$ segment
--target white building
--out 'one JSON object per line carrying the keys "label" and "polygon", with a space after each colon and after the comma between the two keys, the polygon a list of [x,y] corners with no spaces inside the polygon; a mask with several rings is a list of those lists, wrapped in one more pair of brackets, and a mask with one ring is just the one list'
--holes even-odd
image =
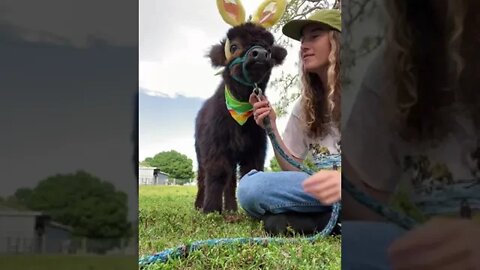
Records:
{"label": "white building", "polygon": [[165,185],[167,184],[169,175],[165,173],[154,167],[139,167],[139,184],[142,185]]}
{"label": "white building", "polygon": [[63,244],[70,240],[72,228],[51,221],[50,217],[40,212],[28,211],[20,211],[13,209],[0,208],[0,253],[61,253]]}
{"label": "white building", "polygon": [[0,212],[0,253],[5,253],[14,251],[17,252],[29,252],[36,249],[36,246],[39,241],[38,232],[36,229],[37,225],[37,221],[41,214],[40,212],[22,212],[6,209],[2,209]]}

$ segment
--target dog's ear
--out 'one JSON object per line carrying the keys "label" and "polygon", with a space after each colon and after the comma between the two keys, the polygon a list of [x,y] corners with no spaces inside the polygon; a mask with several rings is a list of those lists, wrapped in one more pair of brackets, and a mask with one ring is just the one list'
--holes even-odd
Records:
{"label": "dog's ear", "polygon": [[225,44],[225,40],[224,39],[221,43],[216,45],[212,46],[208,55],[211,61],[212,66],[217,67],[222,67],[226,66],[226,60],[224,48]]}
{"label": "dog's ear", "polygon": [[287,55],[287,50],[282,47],[275,45],[272,48],[271,58],[275,61],[275,65],[281,65]]}

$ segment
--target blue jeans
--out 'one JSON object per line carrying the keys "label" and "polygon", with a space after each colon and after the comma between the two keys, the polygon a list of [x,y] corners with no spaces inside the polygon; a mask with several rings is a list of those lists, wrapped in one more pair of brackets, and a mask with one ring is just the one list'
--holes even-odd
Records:
{"label": "blue jeans", "polygon": [[331,206],[322,205],[318,200],[309,194],[303,191],[302,183],[309,175],[302,172],[287,171],[277,172],[265,172],[252,170],[243,177],[239,182],[237,190],[237,196],[241,207],[251,216],[259,219],[267,212],[274,214],[289,212],[311,213],[316,212],[331,212]]}
{"label": "blue jeans", "polygon": [[391,269],[388,259],[387,251],[389,247],[394,241],[405,233],[405,230],[391,223],[356,221],[342,221],[342,265],[341,269],[354,270],[361,270],[365,269],[378,270],[384,270]]}

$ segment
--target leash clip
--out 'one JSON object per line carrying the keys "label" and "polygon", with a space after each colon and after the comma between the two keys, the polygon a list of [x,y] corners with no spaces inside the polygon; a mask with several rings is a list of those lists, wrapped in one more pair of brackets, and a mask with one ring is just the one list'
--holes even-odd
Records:
{"label": "leash clip", "polygon": [[262,89],[259,87],[258,87],[257,83],[254,83],[254,87],[252,91],[253,95],[254,93],[258,100],[259,101],[261,101],[261,97],[263,94]]}

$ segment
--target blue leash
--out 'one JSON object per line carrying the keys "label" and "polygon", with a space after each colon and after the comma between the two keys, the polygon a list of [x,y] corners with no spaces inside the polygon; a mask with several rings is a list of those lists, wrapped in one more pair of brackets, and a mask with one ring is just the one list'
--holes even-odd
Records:
{"label": "blue leash", "polygon": [[[272,244],[278,244],[295,243],[304,240],[310,242],[314,242],[322,237],[328,236],[335,226],[335,222],[332,227],[329,222],[323,231],[313,236],[298,239],[292,238],[279,238],[275,237],[255,238],[246,237],[238,238],[225,238],[213,239],[197,241],[191,244],[184,245],[174,248],[168,249],[150,256],[143,257],[139,261],[139,265],[142,267],[155,263],[164,263],[171,259],[186,257],[191,252],[206,246],[212,246],[229,244],[227,245],[244,244],[259,244],[263,245]],[[336,215],[338,217],[338,208],[334,207],[332,216]],[[336,208],[337,212],[335,212]]]}
{"label": "blue leash", "polygon": [[382,216],[397,225],[407,230],[411,230],[413,228],[417,226],[417,222],[412,218],[397,211],[392,208],[385,205],[375,200],[370,196],[362,192],[351,183],[346,177],[342,175],[342,189],[345,189],[349,193],[350,193],[355,200],[360,203],[367,207],[371,210]]}

